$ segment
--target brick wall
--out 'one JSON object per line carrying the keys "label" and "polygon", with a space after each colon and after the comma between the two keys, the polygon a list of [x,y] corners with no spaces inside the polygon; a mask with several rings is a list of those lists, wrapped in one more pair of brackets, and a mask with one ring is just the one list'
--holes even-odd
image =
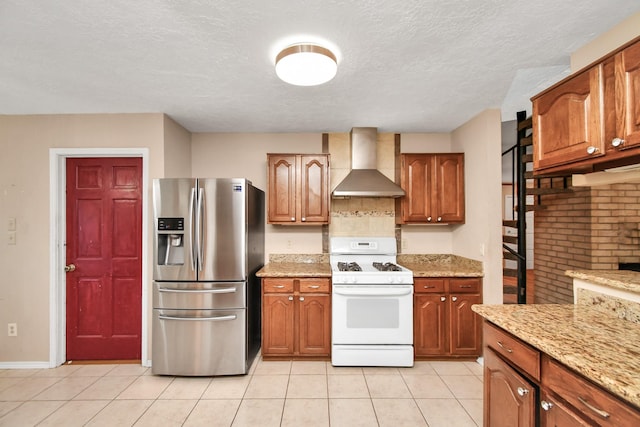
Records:
{"label": "brick wall", "polygon": [[[618,268],[618,263],[627,262],[640,262],[640,184],[615,184],[613,185],[585,188],[574,187],[572,192],[566,193],[543,195],[540,203],[547,208],[536,211],[535,216],[534,260],[535,280],[535,303],[573,303],[572,279],[564,275],[564,271],[569,270],[589,269],[598,270]],[[545,182],[542,187],[549,186]]]}

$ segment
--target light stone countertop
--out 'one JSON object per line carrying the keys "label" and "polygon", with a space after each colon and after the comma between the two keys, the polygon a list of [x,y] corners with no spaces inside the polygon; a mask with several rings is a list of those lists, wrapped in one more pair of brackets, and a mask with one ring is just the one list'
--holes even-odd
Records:
{"label": "light stone countertop", "polygon": [[[398,254],[397,263],[411,270],[415,277],[483,277],[482,262],[454,255],[446,254],[410,255]],[[331,270],[328,254],[271,254],[267,264],[257,272],[257,277],[331,277]]]}
{"label": "light stone countertop", "polygon": [[627,291],[638,293],[640,294],[640,272],[621,270],[570,270],[565,272],[565,275],[574,278]]}
{"label": "light stone countertop", "polygon": [[475,305],[471,308],[486,319],[543,352],[607,390],[640,409],[640,324],[621,319],[591,307],[576,305],[557,305],[547,304],[517,305]]}

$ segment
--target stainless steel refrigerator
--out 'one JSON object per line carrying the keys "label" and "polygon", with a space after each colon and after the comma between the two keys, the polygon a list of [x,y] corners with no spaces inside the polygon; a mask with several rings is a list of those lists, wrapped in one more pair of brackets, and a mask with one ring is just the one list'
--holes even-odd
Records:
{"label": "stainless steel refrigerator", "polygon": [[256,273],[264,264],[264,192],[245,179],[186,179],[157,179],[153,181],[154,240],[154,265],[152,343],[152,373],[161,375],[206,376],[246,374],[259,349],[261,328],[260,286]]}

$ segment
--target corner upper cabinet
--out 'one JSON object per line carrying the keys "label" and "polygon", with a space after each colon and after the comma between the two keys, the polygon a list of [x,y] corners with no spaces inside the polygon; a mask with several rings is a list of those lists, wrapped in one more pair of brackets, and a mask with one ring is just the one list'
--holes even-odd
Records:
{"label": "corner upper cabinet", "polygon": [[329,224],[329,217],[330,190],[329,183],[329,154],[267,154],[268,162],[268,223],[273,224],[308,225],[315,224]]}
{"label": "corner upper cabinet", "polygon": [[615,68],[615,96],[616,126],[615,133],[611,141],[615,148],[624,149],[640,146],[640,42],[636,42],[623,50],[615,56],[614,60]]}
{"label": "corner upper cabinet", "polygon": [[464,162],[464,153],[406,153],[401,155],[401,185],[407,196],[397,199],[398,224],[459,224],[465,222]]}
{"label": "corner upper cabinet", "polygon": [[599,64],[578,74],[532,99],[533,103],[533,125],[534,167],[535,171],[606,154],[603,133],[603,110],[602,106],[603,66]]}

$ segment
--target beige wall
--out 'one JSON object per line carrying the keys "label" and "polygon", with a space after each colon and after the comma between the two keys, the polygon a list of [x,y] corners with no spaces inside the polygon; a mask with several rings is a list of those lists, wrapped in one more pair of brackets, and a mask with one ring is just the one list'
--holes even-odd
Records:
{"label": "beige wall", "polygon": [[502,303],[502,257],[501,234],[502,227],[501,195],[501,112],[497,110],[486,110],[452,132],[452,147],[454,152],[465,152],[466,223],[452,230],[453,253],[466,257],[482,261],[484,268],[484,303]]}
{"label": "beige wall", "polygon": [[[115,114],[110,115],[50,115],[0,116],[0,221],[2,231],[0,241],[0,270],[2,274],[0,281],[0,324],[4,331],[8,322],[18,323],[18,337],[7,337],[5,333],[0,333],[0,362],[47,362],[49,358],[49,310],[50,298],[49,261],[50,231],[49,204],[50,200],[49,148],[118,148],[145,147],[149,149],[149,178],[163,176],[163,114]],[[17,244],[9,247],[6,240],[6,225],[9,217],[17,220]]]}
{"label": "beige wall", "polygon": [[571,56],[571,71],[575,72],[604,56],[629,41],[640,36],[640,12],[629,17],[609,31],[599,36],[594,40],[574,52]]}
{"label": "beige wall", "polygon": [[[249,179],[255,186],[267,192],[266,153],[322,153],[322,135],[313,133],[307,134],[269,134],[247,133],[199,133],[192,136],[192,173],[194,177],[218,178],[223,177],[240,177]],[[266,225],[265,242],[266,259],[272,253],[322,253],[322,239],[321,226],[305,226],[295,227]]]}
{"label": "beige wall", "polygon": [[191,133],[178,124],[169,117],[165,115],[163,120],[164,128],[164,177],[170,178],[191,177]]}

